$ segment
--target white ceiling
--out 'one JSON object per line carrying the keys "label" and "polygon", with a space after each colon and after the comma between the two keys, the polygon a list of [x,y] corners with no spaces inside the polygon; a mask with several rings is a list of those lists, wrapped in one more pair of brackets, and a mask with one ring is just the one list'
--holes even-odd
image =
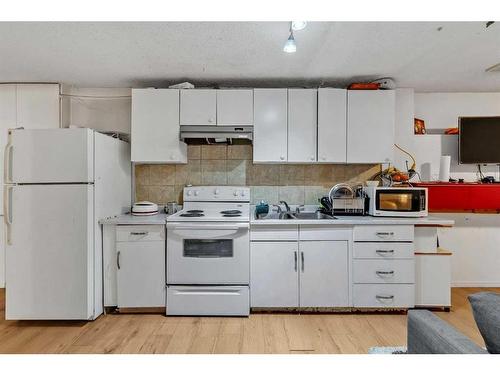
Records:
{"label": "white ceiling", "polygon": [[138,87],[151,86],[164,87],[169,84],[187,80],[198,85],[257,86],[289,85],[304,86],[331,85],[342,86],[352,81],[382,77],[393,77],[399,87],[413,87],[418,91],[500,91],[500,73],[486,73],[485,69],[500,62],[500,24],[496,23],[486,29],[484,22],[400,22],[310,22],[305,30],[296,32],[297,52],[293,54],[283,53],[282,48],[288,36],[288,22],[214,22],[110,23],[42,23],[2,22],[0,26],[0,82],[59,82],[84,87]]}

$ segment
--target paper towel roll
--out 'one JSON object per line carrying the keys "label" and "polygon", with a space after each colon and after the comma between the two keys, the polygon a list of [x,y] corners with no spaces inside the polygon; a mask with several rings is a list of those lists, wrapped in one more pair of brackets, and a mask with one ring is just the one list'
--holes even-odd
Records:
{"label": "paper towel roll", "polygon": [[451,156],[447,155],[443,155],[440,159],[439,177],[439,181],[444,182],[448,182],[450,177],[450,172]]}

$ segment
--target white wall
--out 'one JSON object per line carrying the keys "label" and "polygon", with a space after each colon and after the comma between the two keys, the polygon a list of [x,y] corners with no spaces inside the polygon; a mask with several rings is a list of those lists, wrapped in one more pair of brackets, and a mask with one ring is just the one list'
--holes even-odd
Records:
{"label": "white wall", "polygon": [[72,125],[92,128],[101,131],[112,131],[130,134],[131,122],[131,90],[127,88],[77,88],[63,85],[61,89],[62,126],[65,127]]}
{"label": "white wall", "polygon": [[[415,93],[415,117],[423,119],[428,129],[442,129],[458,126],[458,117],[465,116],[500,116],[500,93]],[[439,159],[441,155],[451,155],[452,159],[450,171],[451,178],[463,178],[467,181],[473,181],[477,179],[476,173],[477,165],[458,165],[458,136],[436,135],[425,135],[423,136],[414,136],[414,147],[418,161],[418,167],[424,180],[436,180],[439,173]],[[500,178],[497,166],[486,166],[482,168],[484,173]]]}
{"label": "white wall", "polygon": [[[424,119],[427,129],[441,129],[458,126],[458,116],[500,116],[500,93],[413,93],[413,89],[399,89],[396,93],[396,121],[395,142],[407,148],[417,160],[417,169],[424,180],[436,180],[439,173],[439,160],[441,155],[452,155],[451,178],[463,178],[467,181],[477,180],[475,165],[458,165],[458,136],[434,135],[413,135],[413,117]],[[452,285],[457,286],[500,286],[500,214],[438,214],[453,219],[457,222],[453,228],[439,230],[440,246],[453,252],[452,263]],[[398,168],[404,168],[404,161],[410,158],[395,150],[395,163]],[[500,179],[497,166],[482,167],[484,173]],[[414,107],[410,104],[414,101]]]}

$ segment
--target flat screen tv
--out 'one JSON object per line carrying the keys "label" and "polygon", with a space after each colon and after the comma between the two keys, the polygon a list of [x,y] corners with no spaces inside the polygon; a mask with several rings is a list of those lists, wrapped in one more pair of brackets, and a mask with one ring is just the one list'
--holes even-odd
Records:
{"label": "flat screen tv", "polygon": [[500,164],[500,116],[498,117],[463,117],[459,118],[459,160],[460,164]]}

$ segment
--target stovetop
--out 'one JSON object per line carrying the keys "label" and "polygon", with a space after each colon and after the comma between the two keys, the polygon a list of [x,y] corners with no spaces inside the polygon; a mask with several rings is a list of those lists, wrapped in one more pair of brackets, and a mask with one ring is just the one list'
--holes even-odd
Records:
{"label": "stovetop", "polygon": [[205,222],[209,221],[216,222],[250,222],[250,196],[249,188],[243,187],[215,186],[184,187],[184,203],[183,210],[175,214],[168,217],[166,221],[173,222],[181,221],[196,222],[201,221]]}

